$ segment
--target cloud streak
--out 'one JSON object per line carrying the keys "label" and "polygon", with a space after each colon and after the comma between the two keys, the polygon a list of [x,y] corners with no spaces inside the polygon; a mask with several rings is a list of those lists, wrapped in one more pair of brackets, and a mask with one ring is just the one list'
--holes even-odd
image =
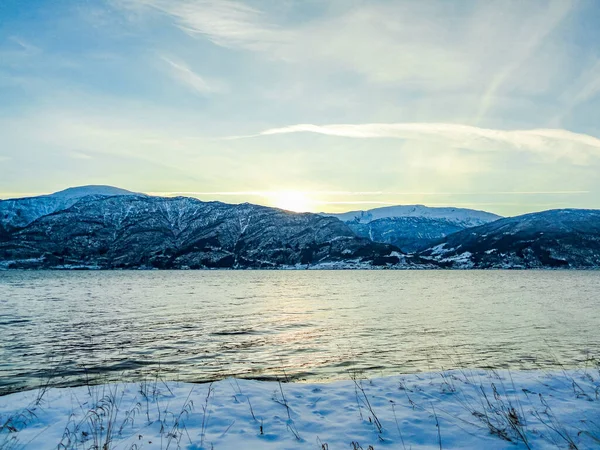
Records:
{"label": "cloud streak", "polygon": [[[335,16],[325,16],[313,21],[281,25],[273,13],[255,8],[240,1],[223,0],[112,0],[122,7],[139,11],[157,11],[170,18],[175,26],[193,38],[204,38],[221,47],[260,53],[268,59],[310,65],[314,68],[326,65],[357,72],[374,82],[388,84],[408,79],[421,83],[462,84],[470,71],[468,63],[461,55],[465,53],[449,45],[446,38],[432,39],[427,30],[432,26],[434,8],[428,7],[423,11],[408,5],[385,6],[375,4],[344,8],[342,13]],[[391,16],[403,16],[407,21],[402,27],[398,27],[395,19],[390,21]],[[447,37],[453,35],[450,27],[444,27],[443,34]],[[389,58],[389,54],[399,54],[402,58]]]}
{"label": "cloud streak", "polygon": [[266,21],[262,12],[243,3],[229,0],[116,0],[119,5],[132,9],[151,8],[173,18],[177,27],[186,33],[194,37],[205,37],[217,45],[229,48],[241,48],[256,51],[265,51],[270,49],[272,43],[281,43],[283,34],[277,28]]}
{"label": "cloud streak", "polygon": [[498,74],[494,76],[482,98],[481,104],[477,116],[477,121],[481,119],[493,105],[493,100],[500,90],[502,86],[516,74],[520,68],[526,64],[539,50],[547,40],[548,36],[555,30],[574,8],[574,3],[561,0],[553,0],[548,5],[548,7],[539,14],[531,17],[531,20],[527,22],[527,32],[524,33],[523,40],[519,46],[514,46],[511,58]]}
{"label": "cloud streak", "polygon": [[316,17],[299,20],[293,6],[302,2],[249,2],[229,0],[110,0],[122,8],[142,14],[157,12],[189,36],[207,40],[223,48],[258,52],[266,59],[298,63],[314,72],[337,70],[358,73],[372,84],[398,86],[437,91],[460,88],[477,89],[482,101],[468,116],[481,120],[502,96],[515,91],[521,93],[531,91],[536,94],[549,88],[546,81],[553,72],[562,73],[567,66],[562,63],[569,55],[553,41],[561,42],[559,32],[567,17],[581,8],[580,3],[557,0],[523,2],[489,2],[469,3],[456,6],[449,2],[322,2],[330,7]]}
{"label": "cloud streak", "polygon": [[235,139],[297,133],[313,133],[338,137],[363,139],[386,138],[410,140],[427,140],[442,143],[455,148],[462,148],[481,151],[500,151],[510,149],[567,157],[574,160],[585,159],[592,156],[600,156],[600,139],[589,135],[558,129],[504,130],[481,128],[468,125],[445,123],[370,123],[366,124],[334,124],[326,125],[300,124],[277,128],[268,129],[254,135],[227,138]]}
{"label": "cloud streak", "polygon": [[185,63],[180,62],[176,62],[169,58],[163,56],[162,59],[169,65],[172,70],[171,75],[182,84],[199,94],[206,95],[220,91],[219,88],[210,84],[202,77],[189,68]]}

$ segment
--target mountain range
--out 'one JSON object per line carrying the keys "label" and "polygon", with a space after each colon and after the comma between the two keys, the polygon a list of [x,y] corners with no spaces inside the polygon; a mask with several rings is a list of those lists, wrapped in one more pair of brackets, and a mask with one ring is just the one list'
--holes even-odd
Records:
{"label": "mountain range", "polygon": [[154,197],[108,186],[82,186],[43,196],[0,201],[0,268],[96,268],[101,269],[140,268],[178,269],[233,268],[600,268],[600,210],[555,210],[504,218],[488,212],[457,208],[432,208],[420,205],[396,206],[337,214],[296,213],[247,203],[234,205],[218,202],[205,202],[189,197]]}
{"label": "mountain range", "polygon": [[356,236],[344,223],[334,218],[307,213],[293,213],[274,208],[248,204],[232,205],[219,202],[203,202],[194,198],[182,197],[154,197],[101,187],[97,191],[90,186],[41,197],[0,201],[0,264],[8,268],[268,268],[315,266],[331,267],[367,267],[399,264],[406,266],[428,264],[416,256],[406,256],[392,246]]}

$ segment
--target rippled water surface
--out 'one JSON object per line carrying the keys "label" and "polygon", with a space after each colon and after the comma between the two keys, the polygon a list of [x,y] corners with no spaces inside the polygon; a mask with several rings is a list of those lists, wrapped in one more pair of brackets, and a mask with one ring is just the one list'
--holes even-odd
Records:
{"label": "rippled water surface", "polygon": [[454,367],[537,368],[584,364],[588,356],[600,356],[600,272],[540,271],[141,271],[106,272],[0,271],[0,394],[16,389],[37,386],[51,375],[53,383],[80,384],[87,378],[102,381],[143,378],[159,369],[162,378],[201,382],[227,376],[266,378],[285,374],[292,379],[322,380],[349,377],[349,371],[363,370],[368,377]]}

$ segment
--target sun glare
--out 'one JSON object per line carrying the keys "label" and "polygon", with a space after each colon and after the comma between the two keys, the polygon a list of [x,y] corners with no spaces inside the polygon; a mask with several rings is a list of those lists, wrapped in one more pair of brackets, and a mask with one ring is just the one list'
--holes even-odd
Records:
{"label": "sun glare", "polygon": [[299,212],[305,212],[311,210],[310,206],[311,202],[309,198],[302,192],[288,191],[284,192],[277,193],[274,199],[274,205],[279,208],[290,211]]}

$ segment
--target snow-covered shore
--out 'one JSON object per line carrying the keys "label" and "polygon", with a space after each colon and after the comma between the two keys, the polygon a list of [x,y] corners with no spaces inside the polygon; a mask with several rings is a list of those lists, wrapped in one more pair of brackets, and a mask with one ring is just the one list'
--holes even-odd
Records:
{"label": "snow-covered shore", "polygon": [[600,448],[600,369],[595,365],[587,369],[550,372],[462,370],[406,375],[368,380],[355,377],[351,380],[324,384],[309,384],[228,379],[209,384],[165,382],[158,377],[135,383],[29,390],[0,397],[0,449],[177,449],[366,449],[373,448],[415,449]]}

